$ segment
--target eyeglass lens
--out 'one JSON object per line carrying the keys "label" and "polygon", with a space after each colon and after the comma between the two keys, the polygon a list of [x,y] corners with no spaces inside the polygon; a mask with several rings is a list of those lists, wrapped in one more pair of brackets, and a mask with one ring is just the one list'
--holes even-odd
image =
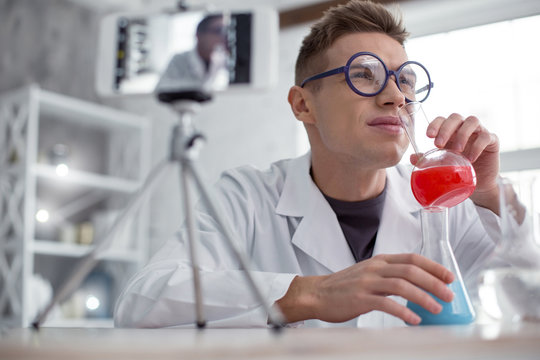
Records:
{"label": "eyeglass lens", "polygon": [[[385,84],[387,74],[383,63],[378,59],[370,55],[361,55],[354,59],[349,66],[348,76],[353,87],[361,93],[368,95],[373,95],[379,92]],[[408,100],[422,101],[428,93],[429,87],[429,78],[425,69],[418,64],[408,63],[399,69],[399,75],[397,81],[398,86]]]}

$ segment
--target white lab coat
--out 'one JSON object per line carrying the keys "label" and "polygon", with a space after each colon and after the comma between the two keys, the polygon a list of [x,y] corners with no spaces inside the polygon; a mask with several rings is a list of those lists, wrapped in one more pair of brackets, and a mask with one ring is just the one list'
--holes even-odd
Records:
{"label": "white lab coat", "polygon": [[[238,243],[251,259],[255,270],[254,275],[269,303],[273,303],[285,294],[295,275],[324,275],[339,271],[354,264],[355,260],[345,239],[335,214],[310,176],[311,157],[309,153],[299,158],[279,161],[265,171],[259,171],[251,167],[244,167],[226,172],[218,183],[216,194],[236,234]],[[162,327],[194,324],[195,319],[192,275],[184,235],[170,240],[155,255],[146,267],[133,277],[119,299],[115,311],[115,325],[122,327]],[[267,317],[249,290],[235,257],[231,255],[212,218],[202,209],[198,214],[199,232],[199,253],[201,265],[205,316],[209,326],[224,327],[267,327]],[[373,255],[418,252],[421,246],[419,206],[410,190],[410,171],[406,167],[399,166],[387,169],[387,193]],[[477,207],[468,200],[450,210],[449,223],[451,243],[466,283],[473,284],[484,260],[492,253],[494,245],[487,233],[497,226],[497,216],[488,210]],[[346,323],[331,324],[316,320],[305,321],[305,326],[348,326],[375,327],[405,325],[402,321],[390,315],[374,311]],[[394,297],[398,301],[405,303],[405,299]]]}
{"label": "white lab coat", "polygon": [[210,64],[208,69],[196,49],[194,49],[174,55],[169,62],[156,87],[156,92],[198,90],[215,91],[224,89],[228,84],[228,79],[229,75],[226,65],[226,53],[220,48],[212,52]]}

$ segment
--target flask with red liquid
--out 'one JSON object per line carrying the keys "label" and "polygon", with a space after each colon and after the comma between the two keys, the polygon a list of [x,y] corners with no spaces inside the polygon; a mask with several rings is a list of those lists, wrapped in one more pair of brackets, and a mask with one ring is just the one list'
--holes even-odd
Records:
{"label": "flask with red liquid", "polygon": [[448,208],[455,206],[468,198],[474,190],[476,185],[476,176],[470,161],[460,154],[450,150],[442,149],[433,149],[423,153],[418,146],[418,138],[427,139],[425,131],[429,123],[420,104],[416,102],[407,103],[400,111],[399,117],[414,150],[417,158],[411,177],[411,188],[416,199],[423,207],[421,211],[422,235],[422,247],[421,254],[443,265],[455,275],[455,281],[448,285],[454,293],[454,299],[450,302],[445,302],[430,294],[437,301],[442,305],[442,311],[436,315],[409,300],[406,306],[419,315],[422,320],[420,325],[468,324],[475,320],[475,313],[466,289],[449,240],[448,225]]}

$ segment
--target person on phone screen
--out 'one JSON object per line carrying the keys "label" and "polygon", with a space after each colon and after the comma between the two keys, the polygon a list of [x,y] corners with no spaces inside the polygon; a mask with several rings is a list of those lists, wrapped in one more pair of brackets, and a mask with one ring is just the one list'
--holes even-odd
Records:
{"label": "person on phone screen", "polygon": [[190,91],[202,89],[210,92],[220,90],[228,85],[228,73],[226,65],[227,58],[226,41],[226,28],[222,14],[208,15],[202,19],[197,26],[196,33],[196,44],[194,48],[188,51],[177,54],[175,54],[169,62],[156,87],[156,93],[165,92]]}

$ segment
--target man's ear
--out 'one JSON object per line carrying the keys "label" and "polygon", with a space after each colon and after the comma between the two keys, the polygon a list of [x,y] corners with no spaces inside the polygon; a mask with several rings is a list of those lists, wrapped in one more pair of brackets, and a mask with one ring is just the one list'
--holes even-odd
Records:
{"label": "man's ear", "polygon": [[306,124],[314,124],[315,120],[312,107],[311,105],[312,101],[312,96],[307,90],[295,85],[290,88],[288,95],[288,101],[295,116],[298,120],[303,122]]}

